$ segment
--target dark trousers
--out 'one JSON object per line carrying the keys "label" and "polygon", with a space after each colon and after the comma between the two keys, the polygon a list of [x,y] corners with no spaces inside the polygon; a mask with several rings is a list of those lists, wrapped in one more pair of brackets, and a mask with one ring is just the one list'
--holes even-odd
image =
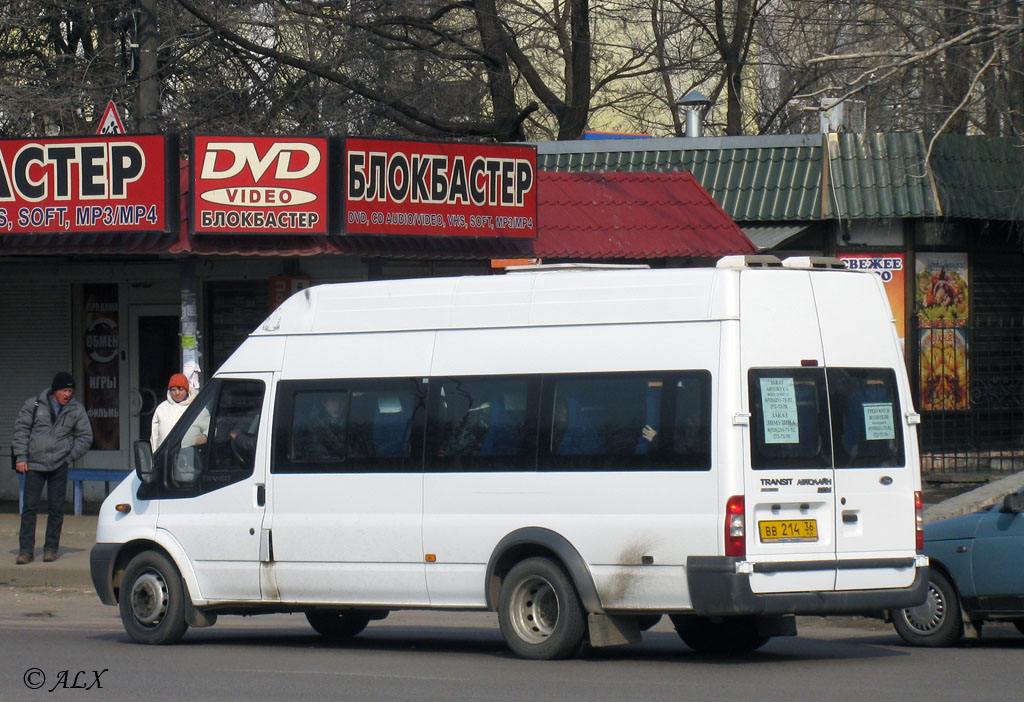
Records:
{"label": "dark trousers", "polygon": [[64,515],[64,508],[67,490],[68,468],[67,464],[50,473],[28,470],[25,474],[23,507],[19,540],[20,552],[34,553],[36,525],[36,516],[44,485],[47,489],[48,514],[44,546],[45,550],[58,550]]}

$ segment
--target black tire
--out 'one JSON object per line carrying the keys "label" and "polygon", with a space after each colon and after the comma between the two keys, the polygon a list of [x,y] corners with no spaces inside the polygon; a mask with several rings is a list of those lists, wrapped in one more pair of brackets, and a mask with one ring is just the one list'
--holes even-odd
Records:
{"label": "black tire", "polygon": [[678,634],[685,644],[696,652],[706,654],[736,654],[750,652],[764,645],[771,637],[759,634],[756,617],[750,616],[734,616],[713,618],[695,615],[671,615],[670,618]]}
{"label": "black tire", "polygon": [[586,617],[573,583],[561,567],[548,558],[536,557],[522,561],[514,566],[503,580],[500,592],[498,610],[500,629],[507,644],[512,651],[523,658],[542,660],[564,659],[578,655],[582,649],[586,632]]}
{"label": "black tire", "polygon": [[916,607],[893,610],[893,622],[896,632],[906,643],[917,646],[939,647],[953,645],[963,636],[964,626],[958,594],[953,586],[943,574],[933,569],[930,573],[926,601]]}
{"label": "black tire", "polygon": [[356,611],[339,612],[335,611],[314,611],[305,612],[307,620],[316,632],[335,641],[347,641],[361,633],[373,618],[372,614],[368,612]]}
{"label": "black tire", "polygon": [[178,569],[165,555],[154,551],[145,551],[132,558],[124,572],[119,593],[119,610],[125,631],[137,642],[147,644],[171,644],[180,640],[188,627],[185,617],[184,589]]}

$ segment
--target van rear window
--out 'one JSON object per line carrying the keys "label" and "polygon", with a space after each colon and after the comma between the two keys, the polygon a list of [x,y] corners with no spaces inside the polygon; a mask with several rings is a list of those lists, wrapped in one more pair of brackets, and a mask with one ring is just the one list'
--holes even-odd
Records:
{"label": "van rear window", "polygon": [[900,419],[901,414],[895,376],[891,369],[832,368],[801,368],[797,369],[751,369],[748,377],[751,414],[751,456],[753,469],[837,467],[843,468],[904,466],[906,461]]}
{"label": "van rear window", "polygon": [[894,372],[889,369],[873,369],[831,368],[827,375],[835,441],[835,464],[839,468],[904,466],[906,462],[900,418],[902,416]]}

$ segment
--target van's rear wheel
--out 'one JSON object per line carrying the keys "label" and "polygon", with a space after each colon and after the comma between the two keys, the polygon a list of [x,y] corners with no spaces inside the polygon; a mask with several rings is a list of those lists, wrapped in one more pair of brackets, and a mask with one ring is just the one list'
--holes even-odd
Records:
{"label": "van's rear wheel", "polygon": [[514,653],[524,658],[544,660],[561,659],[577,655],[582,648],[586,631],[586,618],[573,583],[561,567],[549,559],[538,557],[525,560],[515,565],[504,579],[500,590],[498,611],[500,627],[505,640]]}
{"label": "van's rear wheel", "polygon": [[893,624],[898,635],[908,644],[920,646],[940,647],[954,644],[962,637],[964,628],[957,591],[945,576],[933,569],[930,573],[926,601],[916,607],[893,610]]}
{"label": "van's rear wheel", "polygon": [[135,641],[147,644],[167,644],[174,643],[181,639],[188,627],[185,617],[184,590],[179,572],[172,562],[163,555],[154,551],[143,551],[130,561],[122,577],[119,595],[119,610],[125,630]]}
{"label": "van's rear wheel", "polygon": [[307,611],[305,615],[313,629],[319,634],[336,641],[343,641],[351,639],[363,631],[374,617],[371,612],[355,611],[342,612],[330,611]]}
{"label": "van's rear wheel", "polygon": [[711,654],[734,654],[752,651],[764,645],[771,638],[758,633],[757,618],[752,616],[709,617],[694,615],[671,615],[671,620],[678,634],[685,644],[696,652]]}

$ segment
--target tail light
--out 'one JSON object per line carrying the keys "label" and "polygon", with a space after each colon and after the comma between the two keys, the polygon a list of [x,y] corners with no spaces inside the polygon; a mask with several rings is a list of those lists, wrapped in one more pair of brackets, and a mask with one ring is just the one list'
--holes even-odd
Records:
{"label": "tail light", "polygon": [[923,552],[924,548],[924,527],[923,506],[922,495],[921,491],[915,491],[914,495],[915,507],[915,547],[918,552]]}
{"label": "tail light", "polygon": [[743,496],[733,496],[728,499],[726,506],[725,529],[725,556],[745,557],[745,504]]}

